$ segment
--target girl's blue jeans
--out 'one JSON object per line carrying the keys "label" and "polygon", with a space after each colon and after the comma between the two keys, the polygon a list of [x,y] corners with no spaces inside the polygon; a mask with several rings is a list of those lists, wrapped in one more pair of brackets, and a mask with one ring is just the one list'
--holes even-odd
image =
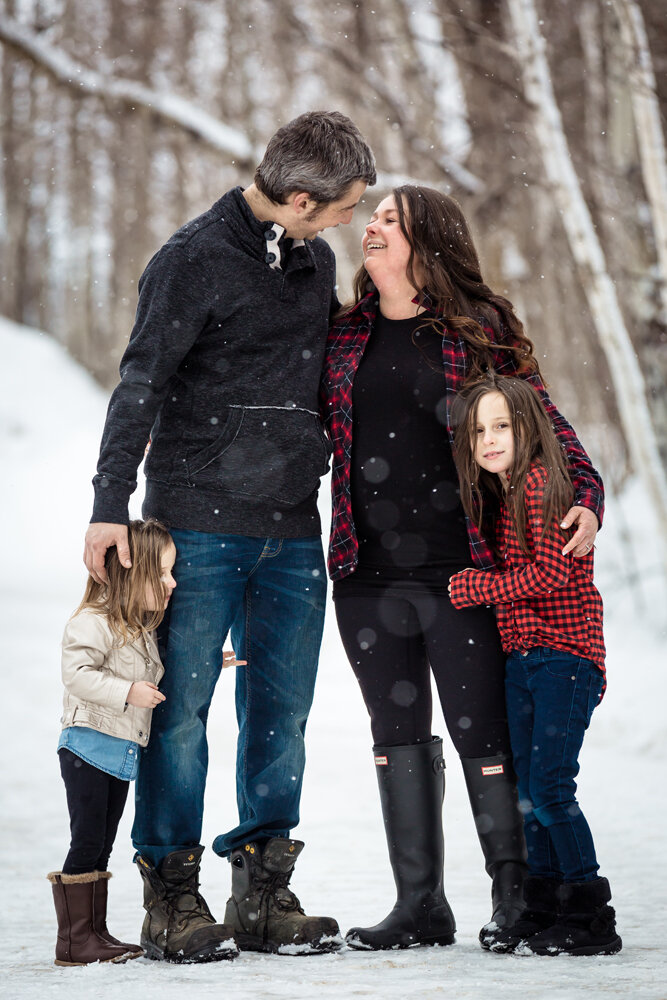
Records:
{"label": "girl's blue jeans", "polygon": [[305,760],[304,733],[313,695],[324,619],[326,576],[320,537],[275,539],[172,530],[178,556],[173,571],[177,584],[158,636],[165,672],[160,687],[167,700],[154,710],[149,744],[142,755],[136,789],[136,812],[132,835],[135,848],[157,866],[168,853],[200,843],[208,762],[207,723],[209,709],[222,664],[223,645],[229,632],[237,658],[249,662],[236,670],[236,710],[238,725],[236,768],[238,826],[214,838],[213,849],[223,857],[247,841],[287,835],[299,822],[299,805]]}
{"label": "girl's blue jeans", "polygon": [[521,809],[523,809],[529,868],[532,875],[568,882],[588,881],[597,877],[598,866],[591,831],[576,799],[576,777],[579,771],[578,757],[593,710],[599,701],[603,685],[603,674],[591,661],[566,652],[540,647],[524,653],[513,651],[508,658],[506,668],[506,696],[508,720]]}

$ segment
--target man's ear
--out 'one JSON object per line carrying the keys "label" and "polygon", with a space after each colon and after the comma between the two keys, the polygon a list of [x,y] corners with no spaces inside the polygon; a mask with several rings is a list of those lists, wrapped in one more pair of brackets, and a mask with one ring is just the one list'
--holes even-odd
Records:
{"label": "man's ear", "polygon": [[313,210],[316,206],[316,202],[311,197],[309,192],[298,191],[292,193],[289,197],[289,204],[298,215],[302,215],[307,214]]}

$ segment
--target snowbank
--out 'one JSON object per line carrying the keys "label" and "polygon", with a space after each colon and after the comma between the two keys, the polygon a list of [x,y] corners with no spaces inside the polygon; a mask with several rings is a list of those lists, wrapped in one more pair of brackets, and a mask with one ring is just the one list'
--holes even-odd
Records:
{"label": "snowbank", "polygon": [[[139,960],[124,966],[58,970],[52,965],[55,924],[46,872],[59,867],[68,844],[67,815],[55,751],[60,709],[59,642],[65,620],[80,598],[85,575],[79,556],[92,498],[91,480],[106,408],[106,394],[47,336],[0,319],[0,450],[3,472],[2,504],[5,528],[0,575],[0,615],[5,715],[5,766],[1,777],[3,904],[0,914],[7,996],[39,1000],[44,996],[133,1000],[155,991],[167,1000],[191,994],[232,1000],[294,998],[449,998],[481,1000],[519,996],[568,1000],[586,993],[608,998],[631,993],[638,1000],[663,998],[667,972],[660,923],[654,918],[664,896],[655,873],[663,868],[665,811],[663,784],[665,726],[662,707],[665,598],[657,569],[637,577],[620,544],[623,509],[636,535],[637,560],[650,565],[651,512],[636,491],[611,504],[598,547],[599,582],[606,602],[610,689],[595,717],[583,756],[579,795],[595,834],[600,860],[612,883],[625,949],[615,959],[527,959],[482,954],[475,935],[489,913],[489,889],[459,768],[451,746],[447,751],[446,887],[460,927],[455,947],[370,955],[347,951],[335,956],[293,959],[246,954],[232,964],[178,968]],[[329,614],[317,693],[308,729],[309,757],[298,836],[307,841],[293,884],[308,911],[335,914],[343,927],[380,919],[392,905],[393,897],[370,754],[367,717]],[[211,760],[203,843],[235,822],[233,677],[226,673],[219,684],[209,722]],[[115,876],[110,888],[110,927],[123,940],[137,939],[142,914],[139,879],[131,864],[128,805],[112,860]],[[206,849],[202,885],[214,913],[222,915],[229,888],[229,869]],[[321,501],[324,524],[329,523],[326,488]],[[442,717],[437,713],[433,731],[443,733]]]}

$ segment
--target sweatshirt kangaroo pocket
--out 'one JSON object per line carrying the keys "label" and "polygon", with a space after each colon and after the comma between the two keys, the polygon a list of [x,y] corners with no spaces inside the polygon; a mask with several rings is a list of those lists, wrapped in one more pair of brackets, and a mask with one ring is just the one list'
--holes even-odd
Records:
{"label": "sweatshirt kangaroo pocket", "polygon": [[305,500],[317,488],[320,478],[327,471],[331,450],[317,413],[301,408],[231,405],[222,433],[217,440],[188,459],[189,484],[194,487],[222,489],[239,494],[273,500],[285,505],[295,505]]}

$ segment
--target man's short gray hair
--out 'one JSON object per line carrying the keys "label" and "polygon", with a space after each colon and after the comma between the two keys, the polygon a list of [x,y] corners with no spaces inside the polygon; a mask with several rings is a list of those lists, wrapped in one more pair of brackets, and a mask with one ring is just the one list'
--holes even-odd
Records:
{"label": "man's short gray hair", "polygon": [[371,186],[377,181],[374,155],[355,124],[340,112],[310,112],[304,113],[278,130],[269,141],[262,161],[257,168],[254,180],[258,189],[274,203],[284,204],[291,192],[306,191],[317,203],[328,203],[340,199],[353,182],[360,180]]}

